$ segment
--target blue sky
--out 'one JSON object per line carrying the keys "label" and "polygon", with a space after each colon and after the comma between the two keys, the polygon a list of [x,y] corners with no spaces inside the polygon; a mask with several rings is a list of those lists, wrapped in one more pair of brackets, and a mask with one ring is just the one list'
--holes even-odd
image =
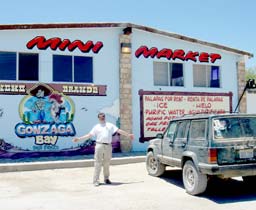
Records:
{"label": "blue sky", "polygon": [[191,37],[205,41],[211,42],[246,51],[255,54],[253,58],[249,59],[246,63],[247,68],[256,67],[256,11],[256,0],[128,0],[124,1],[120,0],[48,0],[41,1],[29,0],[8,0],[1,3],[0,24],[46,23],[95,22],[128,22],[146,26]]}

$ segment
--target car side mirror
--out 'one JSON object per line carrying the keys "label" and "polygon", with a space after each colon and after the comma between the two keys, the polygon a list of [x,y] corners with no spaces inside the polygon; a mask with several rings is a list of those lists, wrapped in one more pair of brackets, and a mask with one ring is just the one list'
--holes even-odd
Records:
{"label": "car side mirror", "polygon": [[158,133],[156,136],[156,138],[163,139],[163,134],[162,133]]}

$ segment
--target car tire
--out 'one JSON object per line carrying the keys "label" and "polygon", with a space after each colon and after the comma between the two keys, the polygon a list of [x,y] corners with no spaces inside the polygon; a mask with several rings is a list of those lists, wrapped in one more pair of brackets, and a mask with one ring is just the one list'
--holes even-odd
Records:
{"label": "car tire", "polygon": [[256,179],[256,176],[244,176],[242,177],[243,181],[244,183],[245,181],[245,183],[250,185],[251,184],[255,183]]}
{"label": "car tire", "polygon": [[182,170],[183,182],[185,188],[187,193],[193,195],[197,195],[202,193],[206,190],[207,184],[207,175],[200,173],[197,169],[194,164],[191,160],[189,160],[185,162],[185,163]]}
{"label": "car tire", "polygon": [[154,176],[160,176],[164,173],[165,169],[165,165],[161,163],[158,159],[151,150],[150,152],[147,153],[146,160],[146,167],[149,175]]}

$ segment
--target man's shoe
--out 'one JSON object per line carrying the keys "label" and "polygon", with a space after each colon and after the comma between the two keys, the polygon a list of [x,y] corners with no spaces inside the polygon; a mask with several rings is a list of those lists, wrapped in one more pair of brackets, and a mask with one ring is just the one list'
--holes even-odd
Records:
{"label": "man's shoe", "polygon": [[112,182],[108,179],[106,179],[105,182],[105,184],[112,184]]}
{"label": "man's shoe", "polygon": [[97,181],[93,183],[95,187],[99,186],[101,184]]}

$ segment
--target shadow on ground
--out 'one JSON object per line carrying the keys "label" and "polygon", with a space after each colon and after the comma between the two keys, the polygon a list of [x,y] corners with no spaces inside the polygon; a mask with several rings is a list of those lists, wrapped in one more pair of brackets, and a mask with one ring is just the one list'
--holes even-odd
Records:
{"label": "shadow on ground", "polygon": [[[231,203],[239,202],[254,201],[256,200],[256,183],[249,185],[245,183],[241,180],[233,179],[223,179],[213,178],[208,181],[208,185],[206,190],[203,194],[199,195],[201,198],[205,198],[213,201],[220,204]],[[166,170],[165,172],[160,178],[171,184],[173,184],[179,187],[184,189],[184,193],[186,193],[183,185],[182,176],[182,171],[177,169],[173,169],[169,170]]]}
{"label": "shadow on ground", "polygon": [[127,185],[132,184],[141,183],[144,181],[132,182],[118,182],[114,181],[113,183],[113,180],[111,184],[100,183],[102,184],[100,185],[109,186],[111,187],[112,186]]}

